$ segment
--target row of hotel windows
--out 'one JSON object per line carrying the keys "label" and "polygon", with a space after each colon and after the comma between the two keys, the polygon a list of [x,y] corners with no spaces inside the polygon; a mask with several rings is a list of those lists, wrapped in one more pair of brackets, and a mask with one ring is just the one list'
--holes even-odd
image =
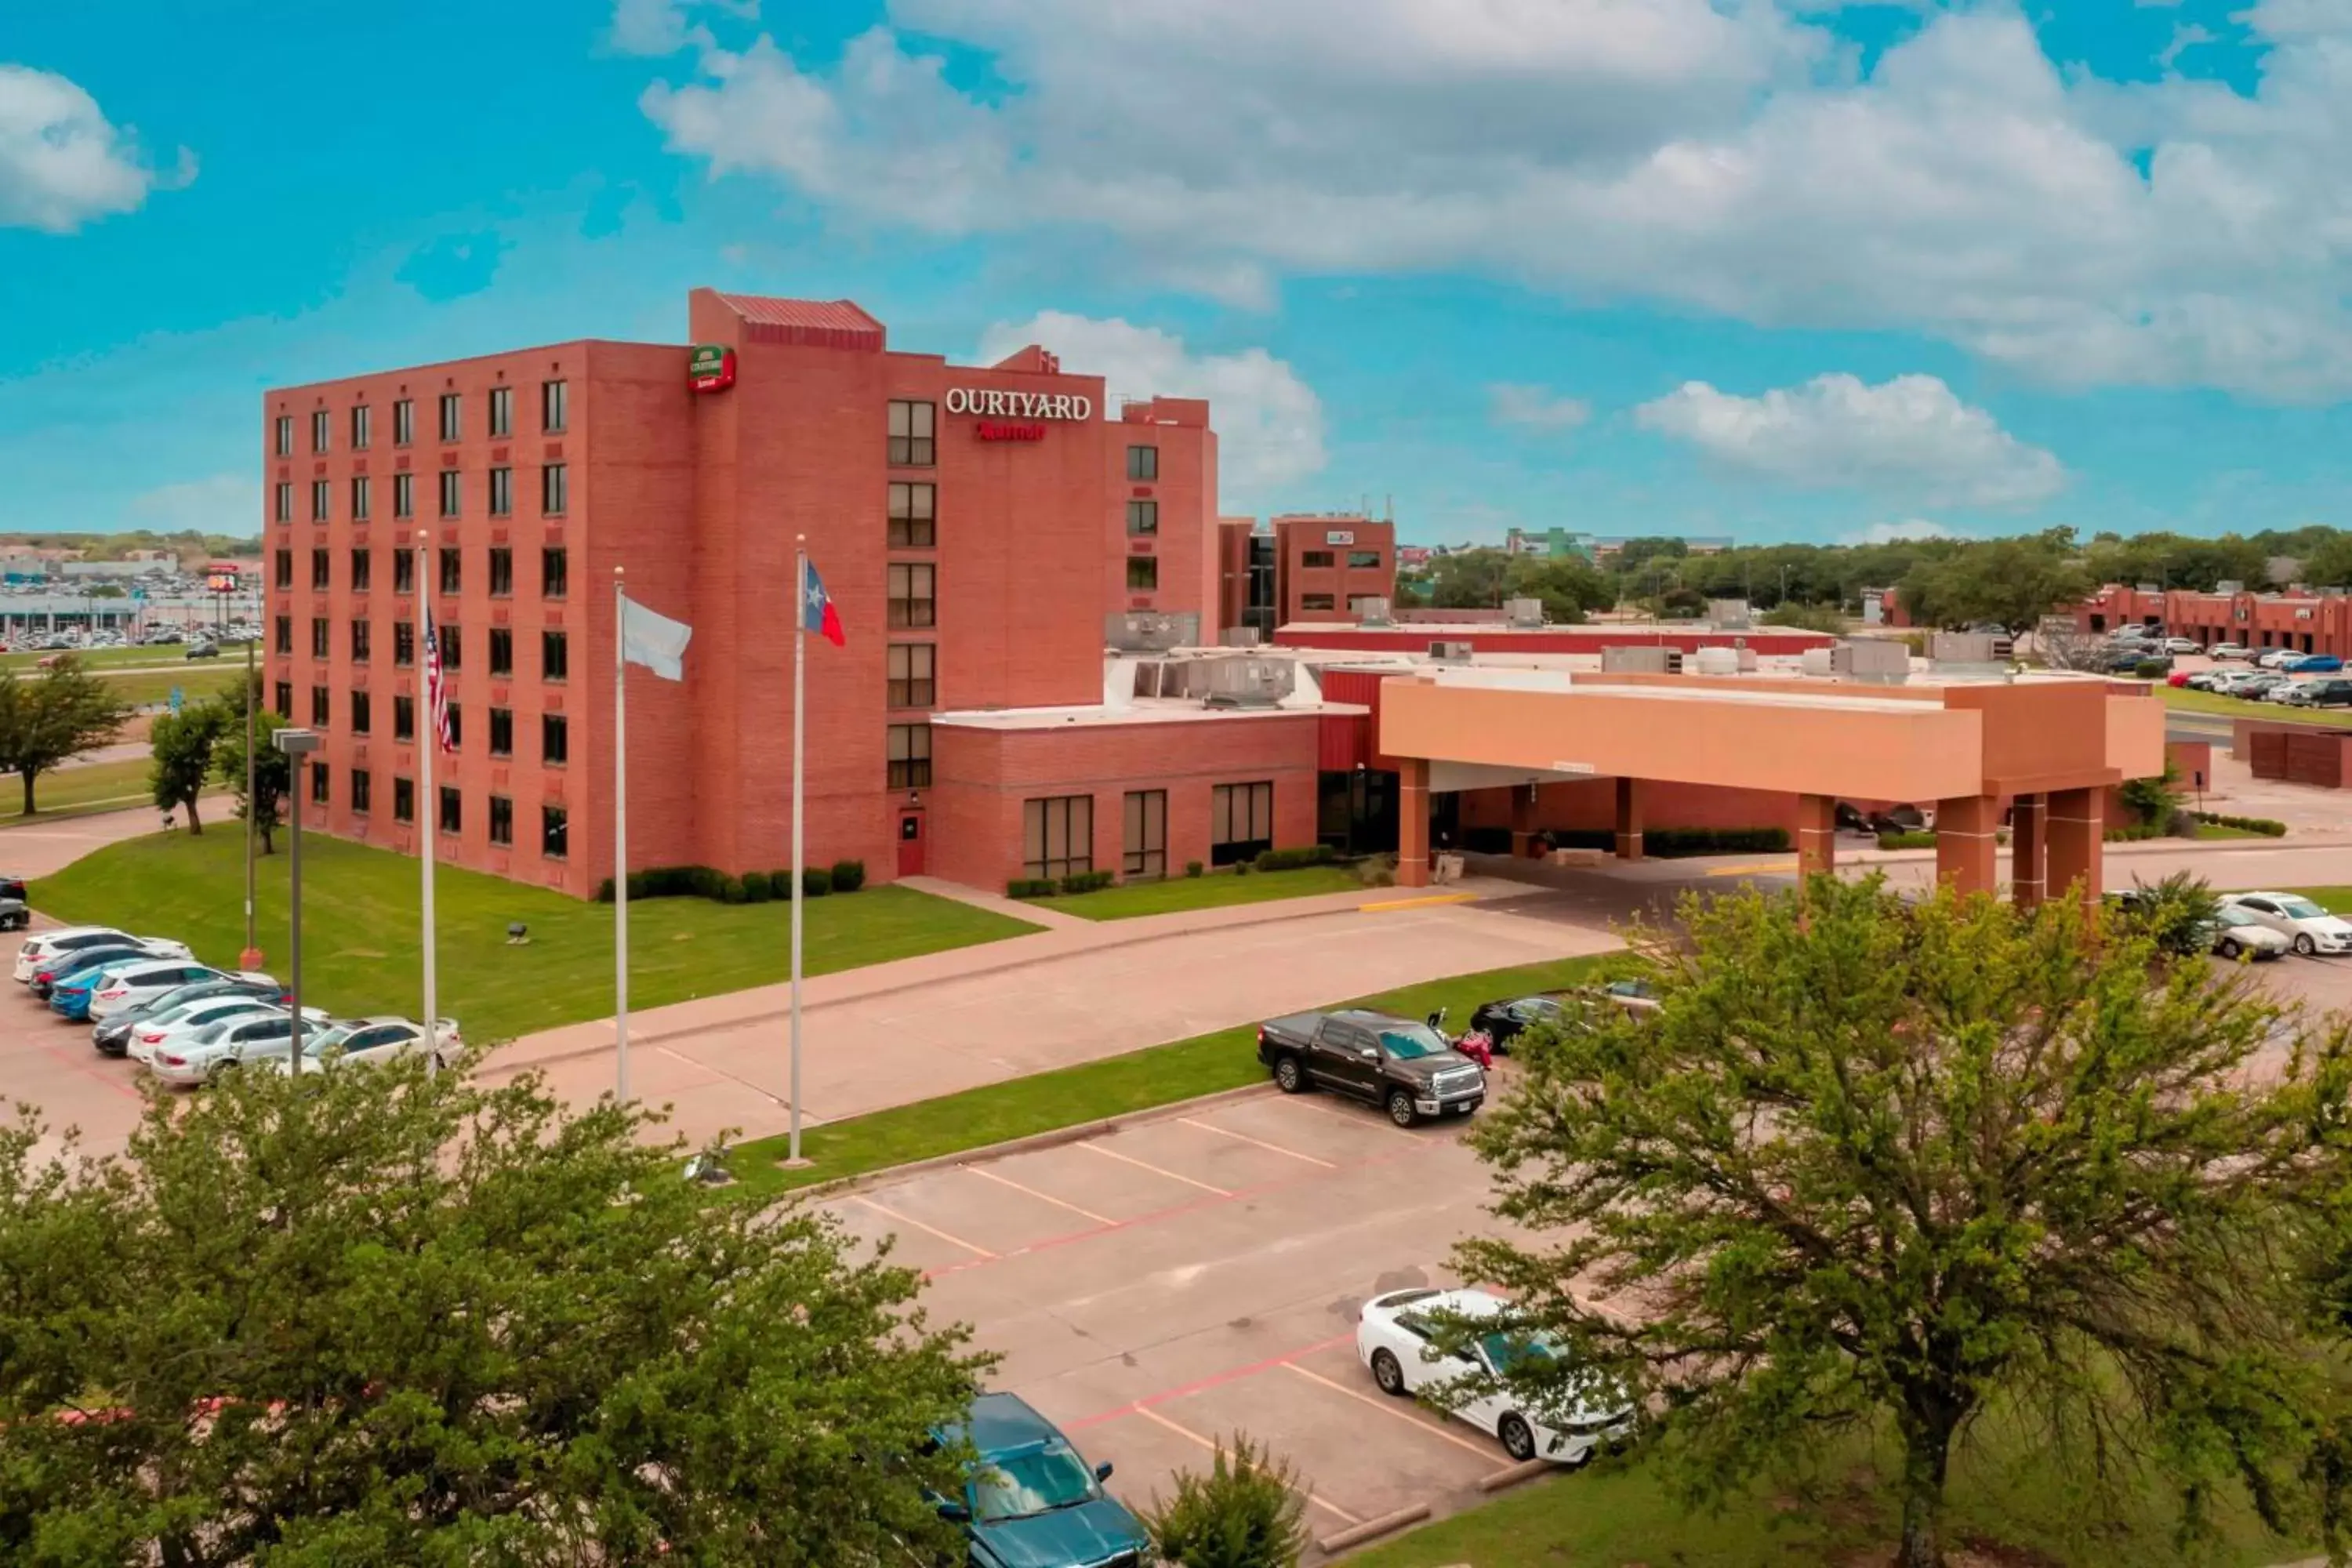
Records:
{"label": "row of hotel windows", "polygon": [[[889,465],[898,467],[930,467],[936,464],[936,405],[929,402],[890,400],[887,408],[887,458]],[[1159,478],[1158,447],[1143,445],[1127,447],[1126,476],[1130,482],[1155,482]]]}
{"label": "row of hotel windows", "polygon": [[[1351,551],[1348,552],[1347,565],[1349,570],[1378,569],[1382,565],[1382,557],[1378,550],[1367,551]],[[1300,557],[1300,567],[1307,569],[1331,568],[1335,565],[1335,552],[1324,551],[1304,551]]]}
{"label": "row of hotel windows", "polygon": [[[568,465],[559,462],[541,466],[541,513],[547,517],[561,517],[568,511]],[[509,466],[488,468],[488,516],[505,517],[513,514],[513,470]],[[464,476],[461,470],[445,469],[438,474],[438,515],[446,520],[463,516]],[[349,479],[349,521],[364,523],[373,518],[373,476],[355,476]],[[397,520],[415,517],[415,473],[402,472],[392,475],[393,516]],[[332,480],[321,479],[310,482],[310,520],[314,522],[331,521]],[[274,486],[273,520],[283,525],[294,521],[294,484],[282,480]]]}
{"label": "row of hotel windows", "polygon": [[[541,552],[541,592],[543,599],[561,600],[568,595],[568,551],[562,547],[543,547]],[[494,598],[510,597],[514,590],[513,550],[497,545],[487,550],[488,595]],[[461,546],[439,547],[436,557],[438,592],[446,596],[462,593],[463,562]],[[398,548],[392,552],[393,591],[396,594],[413,594],[416,557],[414,550]],[[373,551],[355,547],[350,551],[350,589],[355,593],[370,591],[373,575]],[[331,589],[332,550],[316,547],[310,552],[310,586],[318,592]],[[294,554],[289,549],[274,552],[273,580],[277,590],[290,590],[294,585]]]}
{"label": "row of hotel windows", "polygon": [[[1299,607],[1302,611],[1316,610],[1330,611],[1336,608],[1335,595],[1326,593],[1307,593],[1299,595]],[[1360,616],[1369,613],[1372,606],[1385,602],[1384,596],[1373,595],[1350,595],[1346,601],[1349,614]]]}
{"label": "row of hotel windows", "polygon": [[[1024,802],[1024,872],[1030,879],[1055,879],[1094,870],[1094,797],[1088,795],[1031,798]],[[1211,805],[1211,861],[1220,866],[1248,860],[1273,847],[1273,784],[1269,781],[1213,786]],[[1126,792],[1123,804],[1123,874],[1133,878],[1167,875],[1166,830],[1167,795],[1164,790]]]}
{"label": "row of hotel windows", "polygon": [[[544,434],[562,434],[568,427],[568,383],[558,379],[541,384],[541,426]],[[488,437],[495,439],[512,436],[514,388],[498,385],[488,393]],[[463,394],[451,393],[439,395],[439,436],[444,444],[463,439]],[[373,406],[360,403],[349,410],[350,450],[368,450],[373,437]],[[397,447],[414,444],[414,400],[404,398],[393,403],[393,443]],[[318,409],[310,414],[310,452],[323,455],[330,450],[332,424],[331,410]],[[281,414],[275,420],[273,449],[278,458],[295,456],[295,417]]]}
{"label": "row of hotel windows", "polygon": [[[568,634],[559,629],[541,632],[541,680],[559,684],[568,679]],[[496,679],[512,678],[514,671],[514,634],[510,628],[494,627],[488,632],[488,674]],[[437,623],[436,629],[443,669],[454,673],[461,668],[464,639],[459,625]],[[396,668],[414,667],[417,636],[414,622],[393,622],[393,662]],[[372,622],[356,618],[349,623],[351,661],[364,664],[372,658]],[[324,617],[310,619],[310,657],[320,659],[332,658],[331,621]],[[274,651],[283,656],[293,653],[292,617],[279,615],[274,623]],[[928,678],[929,659],[923,662]]]}
{"label": "row of hotel windows", "polygon": [[[887,487],[886,544],[893,549],[925,549],[936,546],[936,486],[926,483],[893,481]],[[1130,500],[1126,503],[1126,531],[1129,537],[1155,537],[1160,530],[1157,500]],[[1378,555],[1373,553],[1370,563],[1378,565]],[[1157,448],[1133,448],[1137,451],[1155,452]],[[1351,556],[1352,564],[1364,564]]]}
{"label": "row of hotel windows", "polygon": [[[568,720],[564,715],[550,713],[541,716],[541,764],[555,766],[568,763]],[[488,755],[506,758],[513,754],[514,725],[512,709],[493,707],[488,710]],[[411,742],[415,736],[415,698],[411,695],[395,695],[392,700],[394,741]],[[355,690],[347,694],[350,733],[362,736],[372,732],[372,700],[369,691]],[[322,729],[331,726],[332,693],[326,686],[310,688],[310,725]],[[462,750],[464,727],[461,703],[447,703],[450,750]],[[292,684],[278,681],[274,693],[277,711],[289,721],[294,717]]]}
{"label": "row of hotel windows", "polygon": [[[568,857],[568,812],[565,807],[551,805],[541,807],[541,855],[546,859],[562,860]],[[514,811],[511,798],[494,795],[488,797],[488,838],[493,846],[510,846],[513,842]],[[437,826],[441,833],[456,836],[463,831],[463,794],[457,786],[445,785],[438,787]],[[367,816],[372,810],[372,774],[367,769],[352,769],[348,774],[347,805],[352,814]],[[396,775],[393,781],[393,821],[406,824],[415,820],[415,784],[413,779]],[[314,805],[332,805],[332,774],[327,763],[308,763],[310,777],[308,798]]]}

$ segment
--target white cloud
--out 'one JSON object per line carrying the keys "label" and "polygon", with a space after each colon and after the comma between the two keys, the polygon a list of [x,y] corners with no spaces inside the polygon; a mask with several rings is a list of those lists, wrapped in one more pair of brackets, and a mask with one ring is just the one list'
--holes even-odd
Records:
{"label": "white cloud", "polygon": [[1587,423],[1591,412],[1589,402],[1556,395],[1545,386],[1520,384],[1493,384],[1488,388],[1491,416],[1496,423],[1555,430],[1570,430]]}
{"label": "white cloud", "polygon": [[1096,319],[1050,310],[1020,323],[996,323],[986,330],[977,353],[977,363],[993,363],[1034,342],[1057,353],[1070,373],[1103,375],[1111,415],[1120,398],[1164,395],[1208,399],[1219,441],[1220,505],[1247,508],[1271,491],[1321,470],[1325,463],[1323,410],[1318,397],[1287,363],[1255,347],[1224,354],[1194,354],[1177,335],[1116,319]]}
{"label": "white cloud", "polygon": [[1876,523],[1844,536],[1841,542],[1853,545],[1871,545],[1934,539],[1952,539],[1968,537],[1934,521],[1924,519],[1909,519],[1901,521]]}
{"label": "white cloud", "polygon": [[[1924,331],[2052,382],[2217,385],[2268,397],[2330,401],[2352,388],[2352,0],[2262,0],[2242,15],[2251,91],[2213,78],[2109,80],[2050,59],[2028,21],[2005,1],[1937,11],[1864,75],[1824,25],[1747,0],[1196,0],[1181,6],[1105,5],[1098,0],[889,0],[889,19],[817,68],[763,39],[740,52],[706,47],[691,79],[650,87],[641,101],[674,148],[713,171],[776,177],[852,221],[946,237],[1009,233],[1108,235],[1155,281],[1263,303],[1283,274],[1477,269],[1590,299],[1645,298],[1763,324]],[[996,81],[971,93],[950,80],[934,40],[988,58]]]}
{"label": "white cloud", "polygon": [[169,531],[192,529],[206,531],[249,534],[260,525],[262,496],[259,479],[245,475],[221,474],[163,486],[133,497],[124,507],[124,525]]}
{"label": "white cloud", "polygon": [[139,208],[151,190],[165,184],[184,184],[194,175],[194,157],[183,148],[177,169],[167,180],[148,165],[132,134],[110,123],[90,94],[63,76],[19,65],[0,63],[0,227],[21,226],[61,234],[73,232],[86,223]]}
{"label": "white cloud", "polygon": [[1999,507],[2029,505],[2053,497],[2065,485],[2065,473],[2053,454],[2016,440],[1984,410],[1966,405],[1937,376],[1906,374],[1873,386],[1850,374],[1835,374],[1751,398],[1727,394],[1704,382],[1691,382],[1634,411],[1639,425],[1692,443],[1725,468],[1811,488],[1847,488],[1938,503]]}
{"label": "white cloud", "polygon": [[752,17],[758,15],[758,0],[615,0],[607,37],[608,45],[619,54],[665,56],[685,48],[689,43],[709,47],[714,41],[707,30],[690,24],[691,14],[698,8],[715,8],[740,17]]}

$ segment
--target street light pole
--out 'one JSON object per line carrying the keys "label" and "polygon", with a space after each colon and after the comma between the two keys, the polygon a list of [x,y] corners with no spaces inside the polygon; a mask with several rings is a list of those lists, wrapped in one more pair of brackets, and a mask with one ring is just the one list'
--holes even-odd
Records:
{"label": "street light pole", "polygon": [[256,910],[257,841],[255,808],[257,708],[258,700],[253,643],[247,644],[245,696],[246,831],[245,858],[245,941],[239,967],[249,970],[258,969],[263,957],[256,942]]}
{"label": "street light pole", "polygon": [[289,761],[289,956],[290,1046],[289,1072],[299,1075],[301,1069],[303,1022],[301,990],[301,847],[300,808],[306,758],[321,745],[320,735],[308,729],[284,729],[276,733],[275,743]]}

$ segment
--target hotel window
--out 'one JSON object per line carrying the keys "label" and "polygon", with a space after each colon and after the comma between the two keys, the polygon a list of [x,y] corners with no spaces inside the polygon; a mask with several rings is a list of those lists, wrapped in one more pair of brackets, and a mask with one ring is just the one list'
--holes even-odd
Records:
{"label": "hotel window", "polygon": [[1156,481],[1159,476],[1158,447],[1151,446],[1129,446],[1127,450],[1127,478],[1132,481]]}
{"label": "hotel window", "polygon": [[936,649],[931,644],[892,644],[887,650],[887,702],[891,708],[929,708],[936,701],[934,674]]}
{"label": "hotel window", "polygon": [[329,411],[322,409],[314,411],[311,416],[311,449],[314,454],[325,454],[330,448],[331,418]]}
{"label": "hotel window", "polygon": [[349,727],[353,734],[369,734],[372,724],[372,700],[369,692],[363,689],[352,691],[349,700],[350,711]]}
{"label": "hotel window", "polygon": [[548,681],[562,681],[568,679],[568,638],[566,633],[560,631],[544,631],[542,635],[542,679]]}
{"label": "hotel window", "polygon": [[274,583],[277,589],[290,590],[293,585],[292,552],[281,549],[274,552]]}
{"label": "hotel window", "polygon": [[1329,550],[1303,552],[1300,558],[1301,568],[1332,568],[1335,564],[1335,553]]}
{"label": "hotel window", "polygon": [[489,436],[495,438],[511,436],[513,389],[508,386],[498,386],[491,389],[488,398]]}
{"label": "hotel window", "polygon": [[541,853],[543,859],[564,859],[568,853],[568,813],[563,806],[542,806]]}
{"label": "hotel window", "polygon": [[355,593],[368,591],[371,585],[372,574],[372,552],[365,548],[356,548],[351,551],[351,587]]}
{"label": "hotel window", "polygon": [[330,804],[331,795],[328,765],[322,763],[313,762],[310,764],[310,799],[313,804],[323,806]]}
{"label": "hotel window", "polygon": [[1348,567],[1352,570],[1375,570],[1381,567],[1382,561],[1379,551],[1350,551],[1348,556]]}
{"label": "hotel window", "polygon": [[454,595],[461,593],[462,574],[462,560],[460,547],[443,547],[438,551],[437,559],[438,588],[441,595]]}
{"label": "hotel window", "polygon": [[936,568],[930,564],[892,563],[887,567],[887,626],[893,628],[928,627],[935,624]]}
{"label": "hotel window", "polygon": [[313,658],[325,658],[330,657],[331,644],[331,624],[325,617],[314,617],[310,624],[310,651]]}
{"label": "hotel window", "polygon": [[394,403],[394,445],[404,447],[412,444],[414,437],[414,407],[412,399],[402,398]]}
{"label": "hotel window", "polygon": [[289,482],[280,482],[275,485],[273,509],[275,521],[279,523],[290,523],[293,514],[293,485]]}
{"label": "hotel window", "polygon": [[353,406],[351,412],[351,445],[353,450],[364,450],[370,447],[372,436],[372,408],[363,404]]}
{"label": "hotel window", "polygon": [[289,682],[281,681],[275,683],[273,695],[274,699],[273,709],[282,718],[290,721],[293,715],[293,688]]}
{"label": "hotel window", "polygon": [[438,828],[443,833],[456,835],[462,831],[462,810],[460,791],[455,786],[442,785],[438,792]]}
{"label": "hotel window", "polygon": [[1213,786],[1212,795],[1211,826],[1212,865],[1223,866],[1251,859],[1273,847],[1272,830],[1273,784],[1269,782]]}
{"label": "hotel window", "polygon": [[436,628],[436,636],[444,669],[453,673],[460,668],[462,645],[461,628],[456,624],[444,624]]}
{"label": "hotel window", "polygon": [[369,662],[371,655],[371,623],[364,619],[356,619],[350,623],[351,656],[354,663]]}
{"label": "hotel window", "polygon": [[310,690],[310,721],[314,726],[324,728],[330,723],[331,707],[331,691],[327,686],[314,686]]}
{"label": "hotel window", "polygon": [[935,485],[895,482],[888,485],[888,520],[886,542],[890,548],[928,548],[935,546]]}
{"label": "hotel window", "polygon": [[568,763],[568,721],[563,715],[547,714],[542,716],[542,763],[551,765],[560,765]]}
{"label": "hotel window", "polygon": [[568,469],[564,463],[553,463],[542,466],[542,514],[548,516],[561,516],[568,510]]}
{"label": "hotel window", "polygon": [[1155,500],[1129,500],[1126,507],[1127,532],[1130,537],[1155,536],[1158,531],[1158,508]]}
{"label": "hotel window", "polygon": [[488,552],[488,568],[489,593],[492,597],[511,597],[513,590],[513,561],[511,548],[493,547]]}
{"label": "hotel window", "polygon": [[568,384],[561,379],[542,383],[542,430],[549,434],[562,434],[568,428]]}
{"label": "hotel window", "polygon": [[331,553],[327,549],[314,548],[310,552],[310,585],[313,590],[326,591],[331,585]]}
{"label": "hotel window", "polygon": [[457,469],[444,469],[439,476],[439,499],[440,515],[445,518],[455,518],[460,515],[462,498],[462,474]]}
{"label": "hotel window", "polygon": [[[1166,814],[1167,795],[1165,791],[1130,792],[1125,795],[1123,874],[1129,877],[1155,877],[1166,874]],[[1130,456],[1137,451],[1150,451],[1154,448],[1130,448]]]}
{"label": "hotel window", "polygon": [[546,547],[541,552],[542,597],[548,599],[563,599],[568,594],[568,557],[566,550],[561,547]]}
{"label": "hotel window", "polygon": [[276,417],[274,435],[274,455],[279,458],[292,457],[294,450],[294,421],[291,416],[282,415]]}
{"label": "hotel window", "polygon": [[372,482],[368,476],[355,476],[351,482],[351,518],[353,522],[365,522],[370,521],[372,506]]}
{"label": "hotel window", "polygon": [[372,808],[372,778],[369,770],[354,769],[351,774],[350,786],[350,810],[355,815],[367,815]]}
{"label": "hotel window", "polygon": [[887,787],[893,790],[911,790],[931,786],[931,730],[927,724],[887,726],[886,738],[887,761]]}
{"label": "hotel window", "polygon": [[496,758],[512,755],[512,713],[510,709],[495,708],[489,709],[488,742],[488,753]]}
{"label": "hotel window", "polygon": [[929,467],[935,464],[935,405],[930,403],[892,400],[887,406],[887,462],[894,466]]}
{"label": "hotel window", "polygon": [[331,481],[326,479],[316,479],[311,484],[311,521],[320,522],[329,521],[331,513]]}
{"label": "hotel window", "polygon": [[1024,803],[1024,875],[1031,879],[1055,879],[1092,872],[1092,797],[1087,795],[1028,799]]}
{"label": "hotel window", "polygon": [[394,622],[394,662],[396,668],[410,668],[414,666],[415,648],[415,628],[413,623],[405,621]]}
{"label": "hotel window", "polygon": [[457,442],[462,438],[462,414],[461,395],[454,393],[441,395],[439,401],[439,422],[440,440],[446,443]]}
{"label": "hotel window", "polygon": [[1300,596],[1299,606],[1302,611],[1311,610],[1332,611],[1335,607],[1336,603],[1334,595],[1325,594],[1305,594]]}
{"label": "hotel window", "polygon": [[512,802],[507,797],[493,795],[489,797],[488,831],[489,842],[495,846],[510,846],[512,841]]}
{"label": "hotel window", "polygon": [[1152,556],[1129,556],[1127,561],[1127,586],[1130,592],[1148,592],[1158,588],[1158,560]]}
{"label": "hotel window", "polygon": [[394,739],[397,741],[413,741],[415,732],[415,699],[405,695],[395,695],[394,699]]}
{"label": "hotel window", "polygon": [[488,471],[488,512],[492,517],[503,517],[510,515],[512,510],[512,468],[508,467],[496,467]]}
{"label": "hotel window", "polygon": [[497,626],[488,632],[488,659],[489,675],[494,678],[510,678],[513,670],[513,636],[510,629]]}
{"label": "hotel window", "polygon": [[393,554],[393,586],[395,594],[412,594],[415,589],[415,572],[416,558],[414,552],[405,548],[395,549]]}
{"label": "hotel window", "polygon": [[446,751],[457,752],[462,744],[462,706],[455,702],[446,702],[444,707],[447,734]]}
{"label": "hotel window", "polygon": [[414,488],[415,476],[411,473],[402,472],[394,475],[393,479],[394,516],[398,519],[409,519],[415,516]]}
{"label": "hotel window", "polygon": [[413,779],[396,775],[394,784],[393,816],[394,821],[400,823],[413,822],[415,816],[415,786]]}
{"label": "hotel window", "polygon": [[274,649],[277,653],[290,655],[292,647],[291,617],[280,615],[275,618]]}

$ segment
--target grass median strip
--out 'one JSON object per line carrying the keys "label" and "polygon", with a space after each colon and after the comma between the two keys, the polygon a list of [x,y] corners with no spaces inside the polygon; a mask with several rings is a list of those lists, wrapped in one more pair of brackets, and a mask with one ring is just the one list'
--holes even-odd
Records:
{"label": "grass median strip", "polygon": [[1236,874],[1230,870],[1208,872],[1198,878],[1179,875],[1154,881],[1126,884],[1090,893],[1033,900],[1038,906],[1098,921],[1113,921],[1200,909],[1261,902],[1312,895],[1360,890],[1367,885],[1351,867],[1320,866],[1281,871]]}
{"label": "grass median strip", "polygon": [[[788,1142],[780,1136],[747,1142],[737,1152],[732,1167],[749,1195],[761,1196],[1151,1109],[1263,1080],[1266,1070],[1255,1058],[1255,1022],[1181,1040],[803,1130],[803,1146],[810,1165],[789,1171],[781,1165]],[[1449,1010],[1449,1026],[1460,1027],[1481,1001],[1589,983],[1626,961],[1605,954],[1469,973],[1326,1005],[1362,1005],[1416,1018],[1443,1007]]]}

